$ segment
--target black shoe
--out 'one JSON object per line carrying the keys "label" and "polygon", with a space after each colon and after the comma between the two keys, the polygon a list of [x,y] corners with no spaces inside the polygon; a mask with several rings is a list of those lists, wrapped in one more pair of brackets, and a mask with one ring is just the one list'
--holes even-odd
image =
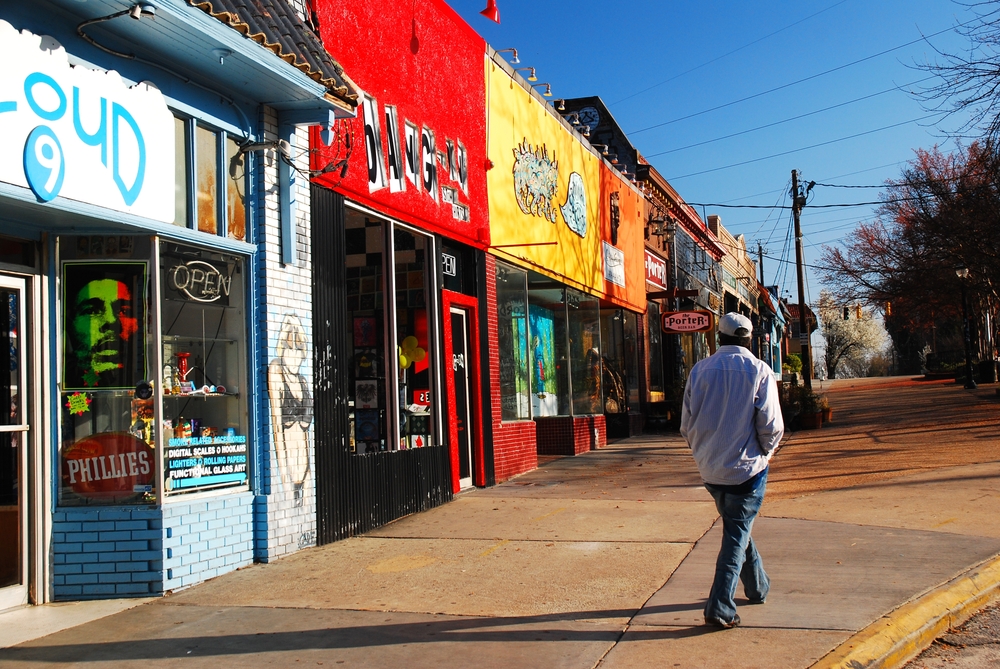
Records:
{"label": "black shoe", "polygon": [[740,618],[737,613],[731,621],[726,621],[718,617],[712,616],[705,616],[705,624],[710,625],[724,629],[730,629],[739,626],[741,622]]}
{"label": "black shoe", "polygon": [[749,598],[748,603],[752,605],[762,605],[766,603],[766,596],[765,598],[755,599],[750,599]]}

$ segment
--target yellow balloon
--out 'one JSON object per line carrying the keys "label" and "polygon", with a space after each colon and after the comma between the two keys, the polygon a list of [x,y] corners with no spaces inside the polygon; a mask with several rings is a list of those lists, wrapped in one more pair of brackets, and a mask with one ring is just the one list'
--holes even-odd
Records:
{"label": "yellow balloon", "polygon": [[419,343],[416,337],[412,336],[408,336],[402,340],[402,348],[405,350],[412,350],[418,347]]}
{"label": "yellow balloon", "polygon": [[399,355],[399,364],[401,369],[407,369],[410,365],[411,362],[405,354],[401,353]]}
{"label": "yellow balloon", "polygon": [[411,357],[415,362],[419,362],[425,359],[426,355],[426,351],[423,349],[418,347],[411,351]]}

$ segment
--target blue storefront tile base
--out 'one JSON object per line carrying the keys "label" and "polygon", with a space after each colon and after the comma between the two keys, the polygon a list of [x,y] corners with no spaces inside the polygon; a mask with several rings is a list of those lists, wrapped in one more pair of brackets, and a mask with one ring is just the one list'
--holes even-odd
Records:
{"label": "blue storefront tile base", "polygon": [[245,492],[226,496],[166,504],[161,508],[101,509],[65,509],[53,513],[53,595],[56,600],[71,600],[156,595],[195,584],[252,563],[254,552],[254,494]]}

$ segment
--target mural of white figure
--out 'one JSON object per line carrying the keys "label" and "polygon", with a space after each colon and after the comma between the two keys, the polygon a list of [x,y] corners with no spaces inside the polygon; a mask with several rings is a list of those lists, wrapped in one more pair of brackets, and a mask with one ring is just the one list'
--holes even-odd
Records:
{"label": "mural of white figure", "polygon": [[313,420],[313,404],[306,377],[299,372],[307,354],[307,347],[304,329],[298,317],[293,314],[286,314],[280,329],[276,350],[276,357],[271,361],[268,371],[268,387],[270,396],[272,424],[277,462],[283,480],[290,483],[294,492],[295,506],[302,506],[304,483],[309,474],[309,445],[308,432]]}

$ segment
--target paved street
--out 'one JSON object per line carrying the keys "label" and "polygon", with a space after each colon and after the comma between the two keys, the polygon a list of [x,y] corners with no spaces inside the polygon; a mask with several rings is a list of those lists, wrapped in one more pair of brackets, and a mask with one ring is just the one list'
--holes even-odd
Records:
{"label": "paved street", "polygon": [[[738,595],[742,627],[717,633],[701,625],[701,610],[710,582],[720,535],[713,503],[701,485],[688,451],[677,435],[645,435],[582,456],[551,461],[540,469],[494,488],[469,492],[441,508],[404,519],[367,535],[304,551],[267,565],[256,565],[141,606],[0,651],[2,666],[171,667],[263,666],[436,667],[467,660],[483,667],[809,667],[863,630],[896,625],[893,613],[1000,553],[1000,523],[993,509],[1000,494],[1000,404],[991,385],[970,392],[951,382],[880,380],[826,382],[835,421],[820,430],[791,434],[772,463],[768,497],[754,533],[773,583],[766,605],[750,606]],[[17,630],[1,615],[0,638]]]}
{"label": "paved street", "polygon": [[1000,606],[994,605],[979,612],[958,628],[952,629],[937,639],[934,644],[905,666],[908,669],[989,669],[1000,666]]}

